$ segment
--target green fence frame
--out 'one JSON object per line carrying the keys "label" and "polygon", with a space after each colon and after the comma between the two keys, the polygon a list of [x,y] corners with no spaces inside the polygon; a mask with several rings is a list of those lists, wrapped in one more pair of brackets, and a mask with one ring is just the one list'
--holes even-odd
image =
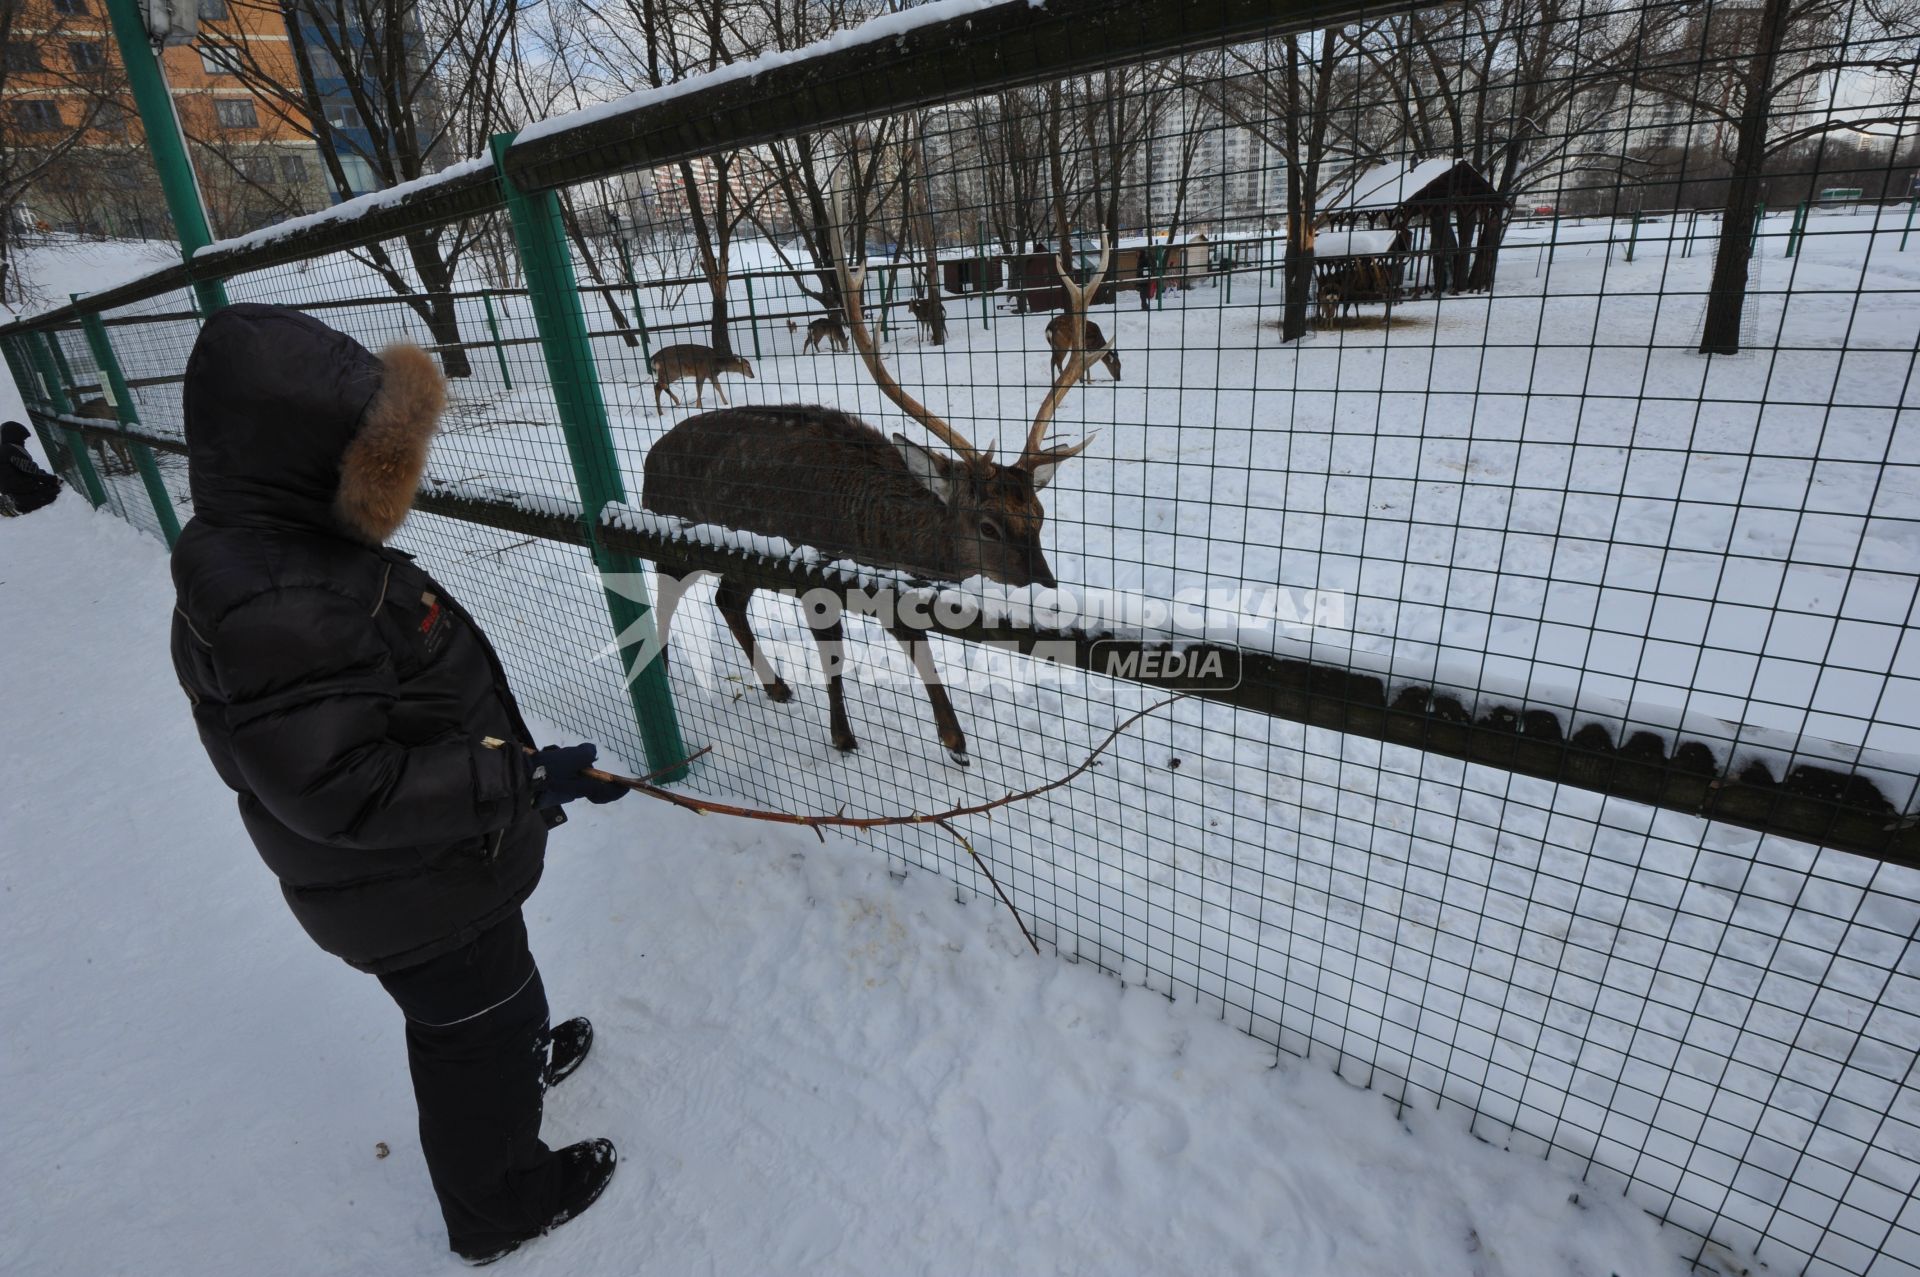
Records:
{"label": "green fence frame", "polygon": [[[685,779],[687,753],[677,722],[662,651],[658,643],[641,560],[609,548],[598,530],[606,506],[627,501],[565,232],[558,195],[554,191],[528,192],[517,187],[505,171],[504,158],[514,135],[502,133],[491,140],[496,169],[523,266],[537,330],[578,490],[594,563],[604,578],[618,574],[626,581],[624,590],[603,589],[622,656],[622,667],[650,768],[667,781]],[[644,667],[628,668],[625,651],[632,645],[652,654]]]}

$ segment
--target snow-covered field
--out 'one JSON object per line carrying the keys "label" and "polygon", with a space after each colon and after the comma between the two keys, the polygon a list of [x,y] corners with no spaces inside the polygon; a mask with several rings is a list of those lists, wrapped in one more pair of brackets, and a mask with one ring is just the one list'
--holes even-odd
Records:
{"label": "snow-covered field", "polygon": [[[1343,1084],[1319,1061],[1285,1059],[1192,1006],[1026,950],[1010,921],[983,902],[960,906],[934,876],[896,877],[865,847],[628,801],[579,813],[557,836],[528,923],[558,1014],[588,1013],[600,1029],[593,1058],[548,1101],[549,1140],[610,1135],[624,1152],[621,1172],[592,1212],[499,1266],[501,1274],[1044,1273],[1542,1274],[1679,1274],[1681,1241],[1624,1198],[1472,1138],[1458,1114],[1395,1109],[1382,1095]],[[44,513],[0,523],[0,648],[8,662],[0,824],[0,1020],[7,1025],[0,1061],[0,1271],[12,1274],[416,1274],[451,1270],[415,1134],[399,1016],[374,982],[312,948],[289,916],[200,749],[166,655],[172,593],[160,545],[68,494]]]}
{"label": "snow-covered field", "polygon": [[[1060,429],[1102,432],[1049,491],[1048,553],[1067,586],[1164,595],[1199,586],[1344,591],[1352,629],[1313,631],[1314,655],[1590,716],[1689,728],[1772,758],[1796,748],[1827,758],[1867,745],[1879,776],[1911,780],[1920,718],[1920,647],[1908,623],[1920,567],[1920,440],[1912,407],[1920,249],[1902,255],[1896,218],[1820,217],[1795,259],[1770,227],[1753,302],[1755,351],[1710,363],[1693,354],[1711,253],[1642,226],[1629,264],[1617,225],[1516,228],[1495,296],[1415,303],[1288,348],[1277,343],[1278,294],[1248,274],[1141,312],[1131,299],[1095,314],[1126,360],[1119,386],[1097,374],[1064,411]],[[1920,1171],[1907,1126],[1878,1118],[1920,1100],[1908,1077],[1920,1045],[1912,970],[1920,878],[1904,870],[1235,710],[1188,702],[1140,726],[1082,783],[969,832],[1042,940],[1393,1094],[1477,1112],[1475,1129],[1660,1211],[1788,1270],[1864,1272],[1868,1252],[1920,1265],[1920,1235],[1889,1229]],[[782,707],[765,701],[701,596],[675,625],[674,694],[702,789],[803,810],[926,810],[995,796],[1063,772],[1143,697],[1136,688],[1003,668],[955,698],[976,759],[969,772],[947,765],[912,674],[883,635],[862,634],[849,709],[863,749],[843,758],[829,749],[819,688]],[[527,699],[551,720],[641,762],[630,711],[605,646],[605,607],[583,553],[417,516],[402,538],[486,621]],[[947,299],[956,341],[937,350],[900,337],[891,358],[903,381],[980,442],[1017,440],[1047,378],[1040,319]],[[432,461],[434,477],[564,502],[575,498],[544,375],[529,346],[509,346],[511,392],[483,353]],[[734,400],[838,402],[890,427],[899,422],[848,355],[805,356],[784,324],[760,324],[755,381],[729,380]],[[656,415],[638,352],[606,338],[596,348],[631,494],[648,444],[680,414]],[[337,263],[232,284],[235,300],[312,301],[374,290]],[[186,322],[125,331],[130,376],[177,375],[194,331]],[[755,623],[790,681],[810,658],[796,605],[760,595]],[[887,837],[887,865],[934,867],[975,892],[985,885],[946,840]],[[369,342],[424,333],[387,305],[319,312]],[[161,385],[138,396],[151,424],[178,427],[177,388]],[[533,335],[523,301],[499,299],[504,337]],[[649,322],[698,318],[692,289]],[[965,890],[969,927],[1006,931]],[[942,642],[941,667],[955,676],[971,653]]]}

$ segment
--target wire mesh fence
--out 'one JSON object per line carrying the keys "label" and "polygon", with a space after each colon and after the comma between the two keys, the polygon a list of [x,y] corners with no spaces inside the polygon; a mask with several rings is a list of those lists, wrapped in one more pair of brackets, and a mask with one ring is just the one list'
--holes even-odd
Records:
{"label": "wire mesh fence", "polygon": [[[1063,776],[1129,715],[1189,690],[1118,738],[1095,771],[967,830],[971,844],[1041,942],[1210,1012],[1402,1103],[1459,1106],[1483,1137],[1561,1165],[1660,1214],[1701,1269],[1890,1274],[1920,1268],[1916,836],[1920,447],[1916,447],[1915,14],[1865,0],[1594,4],[1413,9],[1092,3],[913,9],[854,39],[539,127],[431,189],[366,204],[7,329],[8,358],[47,437],[83,441],[106,504],[157,531],[153,491],[123,441],[145,438],[179,518],[190,516],[178,388],[199,320],[188,280],[217,274],[231,301],[300,306],[371,346],[411,339],[440,352],[453,392],[415,513],[399,537],[487,627],[527,705],[640,767],[662,765],[658,714],[701,756],[680,785],[795,813],[942,811]],[[945,874],[965,901],[989,890],[976,861],[939,829],[892,828],[871,836],[894,864]],[[100,313],[139,421],[115,433],[76,416],[106,382],[78,320]],[[642,669],[665,679],[656,709],[628,685]]]}

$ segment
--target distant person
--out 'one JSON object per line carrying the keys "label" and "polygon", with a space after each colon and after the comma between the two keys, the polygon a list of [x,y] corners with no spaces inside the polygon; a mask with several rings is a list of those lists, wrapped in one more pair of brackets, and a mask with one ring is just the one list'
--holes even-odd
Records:
{"label": "distant person", "polygon": [[204,746],[222,780],[237,793],[240,817],[295,916],[320,947],[377,976],[403,1012],[422,1146],[454,1252],[470,1263],[489,1263],[589,1207],[614,1173],[615,1148],[603,1138],[552,1151],[539,1138],[544,1090],[577,1068],[591,1044],[591,1025],[577,1018],[549,1031],[547,1001],[520,910],[540,877],[548,832],[569,800],[614,801],[626,789],[582,774],[597,752],[592,744],[523,752],[531,740],[499,661],[477,624],[410,556],[384,546],[411,506],[446,392],[431,357],[413,346],[390,347],[378,359],[353,340],[292,309],[233,304],[207,319],[187,364],[183,404],[194,511],[171,560],[177,593],[171,652]]}
{"label": "distant person", "polygon": [[8,421],[0,425],[0,518],[33,512],[53,502],[59,494],[61,484],[57,477],[42,470],[27,450],[28,429],[19,421]]}

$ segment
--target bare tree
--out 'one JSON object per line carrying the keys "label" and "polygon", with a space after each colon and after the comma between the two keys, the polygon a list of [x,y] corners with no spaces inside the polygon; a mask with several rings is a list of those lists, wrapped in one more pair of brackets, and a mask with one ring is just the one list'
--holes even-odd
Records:
{"label": "bare tree", "polygon": [[[315,143],[333,186],[345,197],[413,181],[436,169],[446,156],[480,154],[490,136],[507,126],[505,82],[518,5],[513,0],[233,0],[238,7],[258,7],[267,23],[276,12],[288,33],[298,77],[294,83],[244,32],[267,25],[260,19],[202,35],[203,54],[234,75],[283,120]],[[484,219],[416,228],[401,236],[412,277],[381,243],[356,252],[427,324],[448,376],[467,377],[472,369],[461,338],[453,292],[459,261],[484,231]]]}
{"label": "bare tree", "polygon": [[[1920,65],[1920,5],[1911,0],[1765,0],[1756,8],[1711,8],[1673,29],[1636,76],[1636,87],[1683,105],[1696,122],[1710,126],[1731,165],[1699,353],[1738,352],[1755,232],[1754,219],[1768,158],[1840,132],[1862,135],[1880,126],[1900,128],[1919,117],[1911,88]],[[1838,78],[1851,77],[1864,107],[1835,109]]]}
{"label": "bare tree", "polygon": [[[84,146],[118,142],[130,149],[129,122],[117,99],[124,90],[124,75],[93,27],[84,33],[75,27],[74,19],[46,6],[27,7],[22,0],[0,0],[0,109],[0,300],[25,301],[14,267],[14,255],[28,193]],[[82,44],[94,50],[90,56],[73,51]]]}
{"label": "bare tree", "polygon": [[1356,95],[1383,108],[1364,117],[1332,114],[1339,145],[1354,156],[1461,157],[1490,183],[1503,202],[1495,217],[1460,206],[1450,218],[1434,217],[1437,283],[1450,291],[1490,289],[1508,215],[1518,194],[1548,175],[1602,168],[1620,180],[1619,148],[1605,145],[1624,91],[1645,50],[1676,18],[1673,8],[1628,9],[1581,0],[1470,0],[1465,4],[1401,15],[1356,28],[1351,43],[1359,58]]}
{"label": "bare tree", "polygon": [[[586,38],[577,51],[607,87],[622,90],[656,88],[751,57],[762,48],[762,23],[757,5],[741,0],[576,0],[579,28]],[[749,150],[731,150],[676,164],[679,179],[677,193],[684,202],[701,274],[707,281],[711,303],[711,344],[719,351],[730,352],[729,309],[733,242],[772,180],[760,158]]]}
{"label": "bare tree", "polygon": [[1046,173],[1047,149],[1043,116],[1044,91],[1018,88],[979,98],[963,107],[974,150],[982,165],[986,219],[999,242],[1014,252],[1024,251],[1049,231],[1050,213]]}
{"label": "bare tree", "polygon": [[1314,244],[1323,168],[1334,146],[1332,96],[1340,58],[1350,50],[1349,38],[1339,29],[1329,29],[1304,39],[1294,36],[1228,52],[1223,75],[1208,82],[1204,92],[1211,108],[1282,155],[1286,174],[1286,218],[1285,283],[1282,324],[1283,340],[1294,341],[1306,335],[1314,269]]}

